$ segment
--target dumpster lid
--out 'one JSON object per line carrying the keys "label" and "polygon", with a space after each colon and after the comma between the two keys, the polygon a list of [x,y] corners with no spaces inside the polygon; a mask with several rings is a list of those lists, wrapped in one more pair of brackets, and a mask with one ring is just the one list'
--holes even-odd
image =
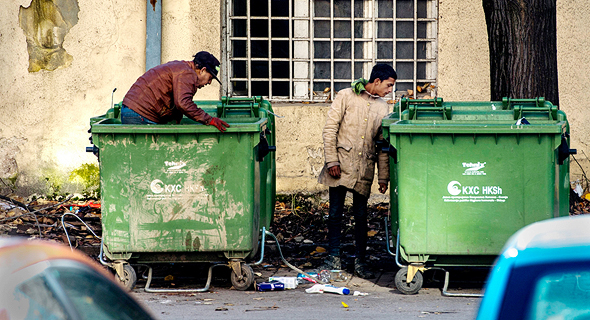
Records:
{"label": "dumpster lid", "polygon": [[183,119],[180,124],[159,124],[155,125],[135,124],[121,124],[119,119],[107,118],[92,124],[92,133],[122,133],[145,134],[175,134],[216,133],[224,134],[229,133],[259,132],[265,128],[267,123],[267,118],[259,118],[249,117],[247,118],[220,118],[226,122],[231,126],[223,133],[221,133],[216,127],[204,125],[193,121],[187,118]]}

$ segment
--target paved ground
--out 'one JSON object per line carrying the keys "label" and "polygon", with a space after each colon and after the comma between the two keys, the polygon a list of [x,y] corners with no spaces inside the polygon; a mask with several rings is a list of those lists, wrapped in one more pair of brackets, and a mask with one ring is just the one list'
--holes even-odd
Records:
{"label": "paved ground", "polygon": [[[226,274],[217,272],[217,278],[208,292],[175,294],[165,293],[146,293],[143,289],[145,281],[138,282],[138,286],[134,291],[135,296],[153,311],[154,315],[161,319],[268,319],[272,318],[289,319],[357,319],[361,317],[368,319],[402,319],[415,318],[438,319],[474,319],[480,298],[445,297],[441,295],[440,283],[427,284],[417,295],[403,295],[395,288],[393,271],[379,273],[379,278],[370,281],[352,277],[348,281],[333,283],[338,286],[345,286],[354,291],[367,292],[368,296],[346,296],[326,293],[320,294],[309,294],[304,291],[312,284],[300,285],[297,289],[271,292],[241,291],[234,290],[229,282],[221,280]],[[259,276],[258,281],[268,280],[268,276],[297,276],[296,272],[286,268],[272,269],[257,267],[253,269]],[[448,291],[467,293],[481,293],[481,285],[476,285],[469,289],[452,288]],[[160,285],[166,285],[161,280]]]}

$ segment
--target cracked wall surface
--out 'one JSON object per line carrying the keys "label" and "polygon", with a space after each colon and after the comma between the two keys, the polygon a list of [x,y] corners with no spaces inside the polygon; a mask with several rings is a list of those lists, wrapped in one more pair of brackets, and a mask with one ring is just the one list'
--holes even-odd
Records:
{"label": "cracked wall surface", "polygon": [[19,15],[20,26],[26,35],[27,48],[29,55],[29,72],[36,72],[42,69],[50,70],[54,70],[60,67],[66,67],[70,65],[73,58],[63,47],[64,38],[72,27],[78,22],[78,15],[79,9],[77,0],[32,0],[29,7],[20,6]]}

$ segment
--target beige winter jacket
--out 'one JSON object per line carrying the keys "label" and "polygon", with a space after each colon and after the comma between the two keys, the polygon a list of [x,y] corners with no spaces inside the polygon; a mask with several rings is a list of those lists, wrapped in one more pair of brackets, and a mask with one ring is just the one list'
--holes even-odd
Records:
{"label": "beige winter jacket", "polygon": [[[382,139],[381,123],[383,118],[389,113],[389,107],[383,99],[369,95],[366,91],[362,91],[360,95],[355,94],[350,87],[339,91],[328,112],[327,119],[323,132],[325,163],[317,182],[331,187],[342,186],[352,189],[369,198],[374,175],[376,161],[378,165],[378,179],[380,183],[389,183],[389,161],[388,154],[376,149],[375,142]],[[327,169],[336,165],[340,165],[342,176],[338,179],[331,177]]]}

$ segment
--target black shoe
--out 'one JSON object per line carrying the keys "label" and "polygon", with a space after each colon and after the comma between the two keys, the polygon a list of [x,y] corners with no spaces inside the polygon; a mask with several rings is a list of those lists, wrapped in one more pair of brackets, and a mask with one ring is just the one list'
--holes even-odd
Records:
{"label": "black shoe", "polygon": [[338,256],[334,256],[330,255],[324,260],[323,264],[318,267],[319,271],[324,270],[341,270],[341,258]]}
{"label": "black shoe", "polygon": [[360,259],[355,259],[355,265],[354,272],[355,276],[356,276],[363,279],[371,279],[375,278],[375,274],[371,271],[369,270],[367,265],[366,263],[359,260]]}

